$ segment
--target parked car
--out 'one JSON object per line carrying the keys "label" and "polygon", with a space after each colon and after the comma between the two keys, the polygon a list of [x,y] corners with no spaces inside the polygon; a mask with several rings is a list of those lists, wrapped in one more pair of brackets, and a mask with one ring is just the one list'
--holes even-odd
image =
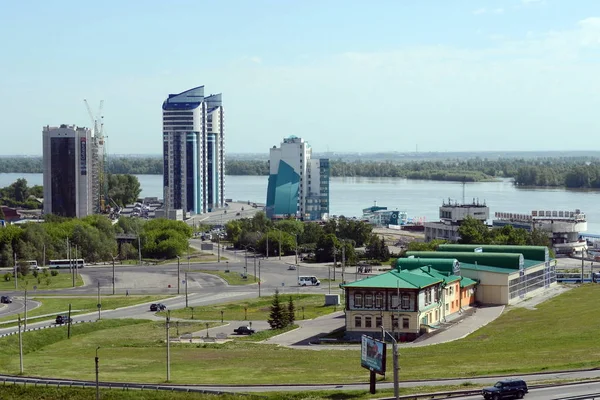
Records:
{"label": "parked car", "polygon": [[60,324],[60,325],[72,322],[72,319],[67,316],[69,315],[58,315],[55,320],[56,324]]}
{"label": "parked car", "polygon": [[152,303],[150,307],[150,311],[162,311],[166,310],[167,306],[161,303]]}
{"label": "parked car", "polygon": [[499,380],[493,387],[483,388],[482,393],[483,397],[487,400],[497,400],[507,398],[515,398],[522,399],[527,392],[528,394],[528,389],[527,385],[524,380],[517,379]]}
{"label": "parked car", "polygon": [[3,303],[8,304],[13,302],[12,298],[9,296],[1,296],[0,299],[0,303]]}
{"label": "parked car", "polygon": [[255,330],[250,328],[249,326],[241,326],[235,329],[234,328],[234,333],[235,333],[239,335],[250,335],[255,333]]}

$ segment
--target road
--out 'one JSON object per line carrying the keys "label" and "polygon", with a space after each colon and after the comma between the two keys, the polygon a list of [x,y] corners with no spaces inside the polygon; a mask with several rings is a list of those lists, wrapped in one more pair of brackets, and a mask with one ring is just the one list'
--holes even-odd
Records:
{"label": "road", "polygon": [[[593,383],[584,383],[564,386],[534,389],[530,389],[529,393],[525,396],[525,400],[557,400],[579,396],[589,395],[584,398],[589,399],[600,399],[600,382],[595,382]],[[453,399],[469,400],[474,399],[482,400],[482,396],[480,394],[475,396],[457,397]]]}

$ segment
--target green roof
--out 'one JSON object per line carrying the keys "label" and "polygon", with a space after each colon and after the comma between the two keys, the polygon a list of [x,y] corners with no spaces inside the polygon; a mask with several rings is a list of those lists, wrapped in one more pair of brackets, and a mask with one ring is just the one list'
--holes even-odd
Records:
{"label": "green roof", "polygon": [[501,253],[465,252],[446,252],[424,251],[410,251],[406,253],[407,257],[412,256],[416,258],[433,258],[456,259],[461,263],[470,263],[505,268],[519,269],[521,263],[524,262],[524,258],[522,254]]}
{"label": "green roof", "polygon": [[448,274],[441,273],[433,268],[427,266],[425,267],[421,267],[413,270],[407,271],[414,274],[425,276],[429,276],[438,279],[442,279],[446,284],[461,280],[460,276],[453,275],[448,273]]}
{"label": "green roof", "polygon": [[[486,265],[470,263],[461,263],[460,265],[461,269],[474,270],[478,270],[490,272],[509,274],[516,272],[517,270],[511,268],[507,268],[497,267]],[[541,262],[534,260],[524,260],[524,268],[525,270],[532,267],[537,266],[541,264]]]}
{"label": "green roof", "polygon": [[510,253],[523,254],[525,259],[536,260],[545,262],[549,254],[548,248],[544,246],[529,246],[507,245],[488,245],[466,244],[440,244],[437,250],[441,252],[474,252],[475,249],[480,248],[483,253]]}
{"label": "green roof", "polygon": [[475,280],[465,277],[461,277],[460,286],[462,288],[477,284],[479,283]]}
{"label": "green roof", "polygon": [[357,281],[340,285],[341,288],[349,287],[350,288],[384,288],[419,289],[430,286],[443,281],[441,278],[435,278],[418,274],[415,274],[405,270],[400,271],[396,270],[393,270],[388,272]]}
{"label": "green roof", "polygon": [[422,267],[429,266],[439,271],[450,273],[454,271],[455,264],[458,263],[458,260],[451,258],[424,258],[420,257],[418,258],[398,258],[396,262],[396,268],[403,269],[408,269],[410,270]]}

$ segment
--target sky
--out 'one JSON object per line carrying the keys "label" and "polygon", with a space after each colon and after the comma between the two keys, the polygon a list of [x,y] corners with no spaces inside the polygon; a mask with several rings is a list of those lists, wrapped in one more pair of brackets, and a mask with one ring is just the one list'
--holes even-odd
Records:
{"label": "sky", "polygon": [[600,0],[245,0],[142,0],[85,2],[66,0],[0,1],[0,155],[40,155],[42,151],[42,126],[66,124],[92,126],[83,99],[87,99],[96,114],[101,99],[109,154],[161,154],[161,104],[167,96],[204,84],[206,94],[223,92],[226,153],[266,153],[290,134],[306,139],[316,152],[397,152],[508,151],[581,150],[600,148],[598,125],[600,99]]}

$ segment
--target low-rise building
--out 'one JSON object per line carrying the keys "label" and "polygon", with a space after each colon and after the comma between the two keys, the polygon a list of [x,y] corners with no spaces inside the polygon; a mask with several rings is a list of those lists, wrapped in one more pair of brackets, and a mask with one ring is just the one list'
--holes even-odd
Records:
{"label": "low-rise building", "polygon": [[425,223],[425,241],[428,242],[437,239],[441,239],[453,242],[459,241],[460,237],[457,231],[464,220],[469,217],[485,222],[489,217],[489,207],[484,203],[480,203],[474,200],[469,204],[461,204],[457,202],[453,202],[449,200],[447,203],[445,201],[439,209],[440,221],[428,222]]}
{"label": "low-rise building", "polygon": [[[343,285],[346,292],[346,339],[357,340],[364,334],[372,336],[380,332],[382,327],[401,341],[412,341],[422,333],[435,328],[436,324],[445,321],[448,315],[458,312],[464,306],[471,304],[472,297],[463,296],[463,293],[471,293],[477,282],[473,280],[455,275],[451,272],[454,264],[451,260],[434,260],[430,263],[407,259],[401,259],[395,269],[386,273]],[[445,271],[436,270],[431,264],[445,267]],[[470,303],[463,303],[464,299]]]}

